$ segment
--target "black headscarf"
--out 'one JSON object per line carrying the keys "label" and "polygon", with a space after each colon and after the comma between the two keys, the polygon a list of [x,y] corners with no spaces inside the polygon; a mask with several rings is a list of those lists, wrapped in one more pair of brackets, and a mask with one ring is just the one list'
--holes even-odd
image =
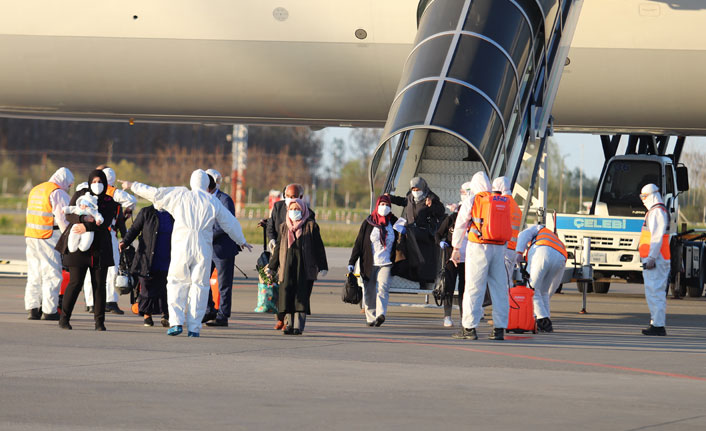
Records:
{"label": "black headscarf", "polygon": [[[105,173],[101,170],[96,169],[89,174],[88,179],[89,192],[93,195],[98,197],[102,197],[106,195],[108,184],[107,179]],[[98,177],[103,185],[103,190],[100,194],[96,194],[92,191],[91,186],[93,179]]]}

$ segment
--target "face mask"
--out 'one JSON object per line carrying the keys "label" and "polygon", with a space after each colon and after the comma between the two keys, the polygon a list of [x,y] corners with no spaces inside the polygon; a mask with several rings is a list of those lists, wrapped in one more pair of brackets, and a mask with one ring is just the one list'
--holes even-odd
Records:
{"label": "face mask", "polygon": [[293,198],[287,197],[285,199],[285,204],[288,208],[289,204],[293,201]]}
{"label": "face mask", "polygon": [[302,217],[302,212],[299,210],[289,210],[288,212],[290,220],[296,221],[300,220]]}
{"label": "face mask", "polygon": [[103,184],[101,183],[92,183],[90,187],[92,192],[97,195],[101,194],[103,192],[104,188]]}
{"label": "face mask", "polygon": [[423,196],[424,192],[422,190],[418,190],[416,191],[412,191],[412,195],[413,195],[415,199],[419,199]]}
{"label": "face mask", "polygon": [[391,207],[386,205],[379,205],[377,210],[379,215],[385,217],[383,216],[387,216],[391,211]]}

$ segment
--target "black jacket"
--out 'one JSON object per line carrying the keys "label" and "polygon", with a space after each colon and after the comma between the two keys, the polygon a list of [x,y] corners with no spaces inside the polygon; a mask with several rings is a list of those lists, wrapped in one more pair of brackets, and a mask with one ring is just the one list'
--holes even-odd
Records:
{"label": "black jacket", "polygon": [[[281,224],[286,220],[287,210],[284,199],[276,202],[273,206],[270,217],[267,222],[266,230],[267,234],[267,241],[273,240],[277,241]],[[315,212],[309,207],[310,218],[315,220]]]}
{"label": "black jacket", "polygon": [[[93,222],[84,222],[85,216],[80,216],[73,214],[67,214],[66,219],[70,223],[68,228],[64,232],[57,243],[55,249],[62,254],[62,261],[64,266],[69,267],[89,266],[98,267],[109,267],[117,264],[113,259],[113,253],[112,240],[109,229],[118,212],[119,205],[109,196],[104,193],[98,196],[98,210],[104,218],[104,222],[100,226]],[[85,252],[78,250],[72,253],[68,252],[68,237],[73,224],[83,223],[87,230],[94,232],[94,238],[91,246],[89,250]],[[78,198],[87,192],[83,190],[74,193],[69,205],[74,206]]]}
{"label": "black jacket", "polygon": [[131,244],[139,236],[138,246],[135,257],[132,263],[130,272],[145,277],[149,277],[156,244],[157,234],[159,231],[159,222],[158,211],[151,205],[142,209],[138,214],[134,222],[123,239],[124,244]]}
{"label": "black jacket", "polygon": [[442,220],[437,231],[435,235],[435,240],[437,244],[444,241],[451,245],[452,241],[455,223],[459,212],[454,212],[446,217]]}
{"label": "black jacket", "polygon": [[[242,250],[220,226],[216,220],[213,230],[213,257],[220,259],[226,259],[233,258]],[[235,215],[235,208],[232,198],[227,194],[218,189],[214,195],[228,209],[231,214]]]}
{"label": "black jacket", "polygon": [[407,226],[415,226],[423,230],[428,230],[432,237],[437,229],[440,221],[446,210],[437,195],[429,190],[428,195],[432,201],[431,207],[427,207],[425,201],[416,204],[410,190],[405,197],[402,197],[390,195],[391,202],[396,205],[404,207],[402,215],[407,221]]}
{"label": "black jacket", "polygon": [[[364,220],[362,223],[349,260],[349,265],[355,265],[356,261],[360,259],[360,265],[361,275],[365,281],[371,277],[373,266],[373,253],[370,238],[374,226]],[[394,239],[391,252],[391,260],[394,264],[396,246],[399,235],[398,231],[394,231]],[[393,224],[397,221],[397,217],[391,214],[390,223]]]}

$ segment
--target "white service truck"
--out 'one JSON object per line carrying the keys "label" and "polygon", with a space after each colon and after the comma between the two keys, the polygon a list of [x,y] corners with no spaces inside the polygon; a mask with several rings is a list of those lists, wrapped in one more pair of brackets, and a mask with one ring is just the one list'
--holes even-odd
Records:
{"label": "white service truck", "polygon": [[618,282],[642,283],[642,269],[638,251],[639,240],[646,210],[639,196],[644,184],[653,183],[659,187],[670,217],[669,232],[671,237],[672,273],[669,281],[678,289],[676,294],[698,297],[703,293],[704,277],[701,268],[704,257],[704,242],[688,240],[693,231],[677,233],[679,208],[678,193],[688,190],[688,174],[686,166],[677,166],[671,157],[658,155],[623,155],[611,157],[604,167],[589,215],[558,214],[556,218],[557,233],[568,250],[567,273],[576,268],[582,255],[583,239],[590,236],[591,248],[591,264],[593,268],[593,282],[578,281],[579,291],[586,289],[599,293],[607,293],[611,283]]}

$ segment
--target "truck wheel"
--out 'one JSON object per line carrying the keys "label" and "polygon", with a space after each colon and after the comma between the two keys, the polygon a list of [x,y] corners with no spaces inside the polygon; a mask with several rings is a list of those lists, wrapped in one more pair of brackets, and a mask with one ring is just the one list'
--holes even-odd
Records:
{"label": "truck wheel", "polygon": [[693,298],[697,298],[702,296],[703,287],[697,287],[687,286],[687,292],[688,296]]}
{"label": "truck wheel", "polygon": [[591,282],[583,282],[579,281],[578,283],[577,281],[577,288],[579,293],[583,293],[585,288],[587,287],[587,291],[585,292],[589,293],[593,292],[593,283]]}
{"label": "truck wheel", "polygon": [[593,289],[595,293],[600,294],[607,294],[609,290],[610,286],[610,282],[594,282]]}

